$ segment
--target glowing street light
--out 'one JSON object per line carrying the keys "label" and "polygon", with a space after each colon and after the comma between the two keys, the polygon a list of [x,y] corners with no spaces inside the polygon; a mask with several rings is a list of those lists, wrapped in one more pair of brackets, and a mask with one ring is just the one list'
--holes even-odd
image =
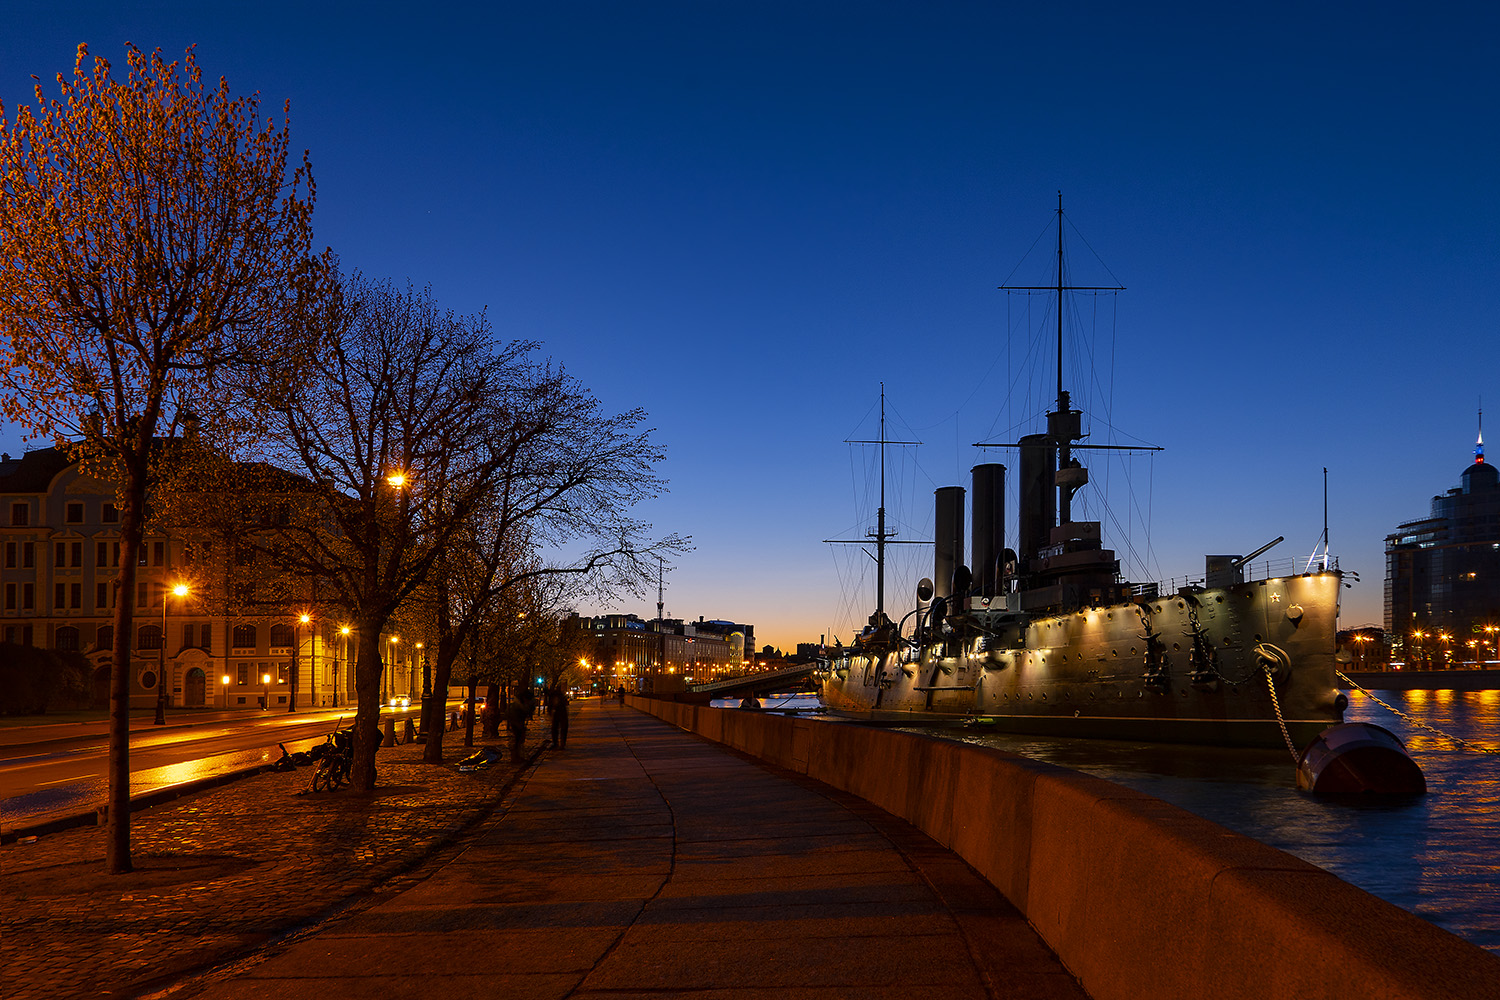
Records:
{"label": "glowing street light", "polygon": [[[154,725],[165,725],[165,713],[167,698],[167,681],[165,667],[165,651],[167,640],[169,602],[167,598],[167,592],[163,590],[162,601],[163,607],[162,626],[159,647],[159,666],[157,686],[158,692]],[[171,593],[180,599],[185,597],[189,592],[188,586],[180,582],[171,588]]]}

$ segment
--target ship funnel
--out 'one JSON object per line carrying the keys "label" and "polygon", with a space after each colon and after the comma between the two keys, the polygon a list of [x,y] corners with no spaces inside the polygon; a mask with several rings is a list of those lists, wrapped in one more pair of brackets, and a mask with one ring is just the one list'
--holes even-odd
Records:
{"label": "ship funnel", "polygon": [[1055,453],[1051,438],[1045,434],[1032,434],[1020,438],[1020,470],[1019,551],[1022,572],[1026,572],[1039,551],[1050,544],[1051,529],[1056,525],[1056,491],[1054,487]]}
{"label": "ship funnel", "polygon": [[1001,593],[1002,555],[1004,548],[1004,494],[1005,466],[996,462],[974,466],[972,470],[972,514],[973,568],[977,597],[993,597]]}
{"label": "ship funnel", "polygon": [[952,587],[955,569],[964,562],[964,513],[965,491],[963,487],[949,486],[935,490],[934,573],[935,597],[944,598],[952,596]]}

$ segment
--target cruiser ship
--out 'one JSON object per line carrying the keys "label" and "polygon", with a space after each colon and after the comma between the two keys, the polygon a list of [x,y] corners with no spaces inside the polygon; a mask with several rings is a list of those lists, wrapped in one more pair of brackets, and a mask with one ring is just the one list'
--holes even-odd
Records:
{"label": "cruiser ship", "polygon": [[1235,746],[1287,746],[1295,754],[1341,718],[1347,700],[1337,689],[1336,631],[1342,576],[1326,552],[1300,572],[1253,579],[1250,563],[1281,539],[1246,555],[1207,555],[1203,579],[1169,592],[1157,584],[1125,581],[1114,551],[1105,547],[1099,521],[1073,520],[1073,495],[1089,481],[1081,456],[1115,446],[1088,444],[1081,415],[1062,384],[1063,304],[1074,287],[1064,283],[1062,209],[1059,198],[1056,284],[1058,354],[1056,402],[1039,431],[1002,446],[1018,453],[1016,492],[1019,498],[1013,547],[1005,544],[1006,465],[983,463],[971,469],[972,562],[965,562],[965,488],[951,485],[936,490],[933,578],[918,585],[916,608],[894,621],[885,612],[883,571],[887,533],[883,491],[873,538],[880,572],[875,613],[851,645],[830,648],[822,695],[831,713],[865,721],[906,725],[969,721],[1016,733]]}

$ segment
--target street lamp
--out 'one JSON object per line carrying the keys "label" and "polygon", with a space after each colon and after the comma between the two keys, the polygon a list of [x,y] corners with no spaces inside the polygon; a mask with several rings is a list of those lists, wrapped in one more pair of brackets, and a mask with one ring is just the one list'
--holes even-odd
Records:
{"label": "street lamp", "polygon": [[399,636],[393,636],[389,638],[390,650],[387,670],[382,670],[382,708],[389,700],[390,694],[395,688],[394,672],[396,667],[397,647],[400,641]]}
{"label": "street lamp", "polygon": [[308,624],[311,620],[309,614],[303,613],[299,617],[297,622],[294,626],[293,658],[289,682],[288,713],[295,712],[299,674],[300,642],[301,627]]}
{"label": "street lamp", "polygon": [[229,706],[227,690],[230,681],[230,677],[227,673],[221,676],[221,689],[224,708],[227,710]]}
{"label": "street lamp", "polygon": [[269,700],[269,693],[270,673],[263,673],[263,709],[268,711],[270,707]]}
{"label": "street lamp", "polygon": [[[339,647],[336,647],[333,668],[332,702],[335,707],[339,706],[338,685],[340,668],[339,663]],[[346,664],[348,660],[347,642],[351,631],[351,626],[344,625],[340,627],[341,644]],[[346,697],[348,692],[346,685]]]}
{"label": "street lamp", "polygon": [[[159,652],[158,692],[154,725],[165,725],[165,712],[167,701],[167,683],[165,667],[165,651],[167,640],[168,618],[167,619],[169,605],[167,591],[163,590],[162,599],[163,609],[161,634],[158,648]],[[188,595],[189,589],[185,584],[177,583],[170,592],[180,598]]]}

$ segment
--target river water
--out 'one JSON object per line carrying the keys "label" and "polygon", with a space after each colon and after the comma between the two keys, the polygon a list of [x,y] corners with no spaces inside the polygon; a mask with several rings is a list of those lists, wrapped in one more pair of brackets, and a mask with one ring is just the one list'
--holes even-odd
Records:
{"label": "river water", "polygon": [[[1010,751],[1083,771],[1155,796],[1246,835],[1289,852],[1485,948],[1500,954],[1500,756],[1463,749],[1399,718],[1355,691],[1345,720],[1376,723],[1400,736],[1427,778],[1428,795],[1397,803],[1353,805],[1316,798],[1296,789],[1293,761],[1287,751],[1233,750],[1102,741],[1058,740],[956,730],[925,730],[933,734]],[[1500,747],[1500,691],[1378,691],[1373,694],[1422,723],[1485,746]]]}
{"label": "river water", "polygon": [[[1500,756],[1463,749],[1405,721],[1354,691],[1345,720],[1377,723],[1400,736],[1426,776],[1429,794],[1409,801],[1358,805],[1320,799],[1296,790],[1294,764],[1287,750],[1225,749],[1095,740],[1060,740],[944,727],[915,731],[1009,751],[1082,771],[1147,793],[1301,858],[1500,955]],[[1417,691],[1374,691],[1377,697],[1422,723],[1485,746],[1500,747],[1500,691]],[[780,696],[763,699],[765,709],[812,709],[817,699]]]}

